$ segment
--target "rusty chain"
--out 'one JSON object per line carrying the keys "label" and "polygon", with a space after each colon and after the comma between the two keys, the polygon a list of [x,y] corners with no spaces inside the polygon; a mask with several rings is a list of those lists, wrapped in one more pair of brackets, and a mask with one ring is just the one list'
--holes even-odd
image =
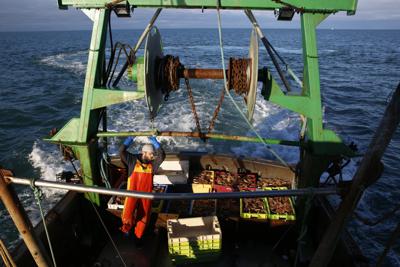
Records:
{"label": "rusty chain", "polygon": [[204,136],[201,130],[200,122],[198,116],[196,109],[192,92],[192,89],[187,78],[185,78],[185,82],[189,97],[189,100],[191,105],[192,111],[194,116],[197,129],[199,134],[202,138],[204,141]]}
{"label": "rusty chain", "polygon": [[164,91],[168,96],[171,91],[175,91],[179,89],[179,84],[180,82],[178,72],[181,67],[183,67],[179,61],[179,57],[175,57],[170,55],[166,55],[161,61],[160,73],[159,74],[160,79],[162,82],[162,87]]}
{"label": "rusty chain", "polygon": [[236,94],[241,95],[247,95],[249,91],[250,85],[250,80],[248,79],[247,70],[250,63],[250,59],[244,58],[230,58],[229,62],[228,77],[228,88],[230,89],[234,89]]}
{"label": "rusty chain", "polygon": [[226,89],[222,88],[220,98],[217,106],[215,110],[209,126],[207,134],[208,133],[209,133],[213,130],[216,119],[218,115],[224,99],[225,94],[225,90]]}
{"label": "rusty chain", "polygon": [[[179,73],[184,67],[179,61],[179,57],[175,57],[170,55],[167,55],[161,59],[158,76],[159,76],[159,80],[167,99],[170,92],[179,89]],[[248,68],[250,63],[250,59],[242,58],[237,59],[233,58],[230,58],[228,74],[228,88],[234,89],[237,94],[242,95],[247,95],[249,90]],[[201,130],[200,121],[196,109],[191,86],[190,86],[188,78],[185,78],[185,83],[188,91],[189,99],[194,117],[197,129],[203,140],[206,140]],[[207,131],[207,135],[214,129],[215,123],[222,105],[225,95],[225,89],[221,90],[221,91],[218,103],[215,109]]]}

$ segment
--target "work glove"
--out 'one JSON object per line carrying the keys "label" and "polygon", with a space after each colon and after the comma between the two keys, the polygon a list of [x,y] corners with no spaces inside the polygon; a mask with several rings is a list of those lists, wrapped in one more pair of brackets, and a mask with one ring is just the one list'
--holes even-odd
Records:
{"label": "work glove", "polygon": [[155,149],[159,149],[161,145],[160,144],[156,138],[155,136],[151,136],[147,138],[149,139],[149,140]]}
{"label": "work glove", "polygon": [[130,136],[126,138],[123,143],[124,145],[124,146],[128,147],[133,143],[135,138],[131,136]]}

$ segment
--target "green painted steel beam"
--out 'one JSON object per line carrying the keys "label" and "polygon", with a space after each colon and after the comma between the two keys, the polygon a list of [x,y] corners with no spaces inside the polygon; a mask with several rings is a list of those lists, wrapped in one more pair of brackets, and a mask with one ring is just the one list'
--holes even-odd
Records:
{"label": "green painted steel beam", "polygon": [[[98,152],[97,138],[95,136],[98,130],[98,125],[100,118],[100,109],[92,110],[92,103],[98,103],[95,92],[95,87],[99,88],[101,84],[103,72],[103,67],[105,63],[105,44],[107,29],[107,24],[110,13],[110,10],[98,9],[94,11],[94,20],[86,73],[79,124],[77,135],[76,142],[81,143],[87,143],[87,146],[71,146],[74,152],[81,164],[81,168],[85,185],[94,185],[99,183]],[[100,206],[100,199],[98,194],[91,193],[85,195],[94,203]]]}
{"label": "green painted steel beam", "polygon": [[284,94],[280,87],[276,82],[269,71],[267,71],[266,79],[263,83],[267,86],[261,91],[266,100],[279,105],[282,107],[311,118],[314,114],[310,108],[311,106],[310,104],[311,100],[308,96],[298,95],[290,95]]}
{"label": "green painted steel beam", "polygon": [[80,120],[79,118],[72,118],[65,126],[58,131],[55,135],[50,138],[44,139],[45,141],[52,142],[71,142],[73,143],[78,141],[78,132]]}
{"label": "green painted steel beam", "polygon": [[102,89],[98,88],[94,88],[93,97],[91,105],[91,109],[96,109],[109,106],[110,105],[121,103],[125,102],[139,99],[144,97],[145,93],[143,92],[130,91],[118,90]]}
{"label": "green painted steel beam", "polygon": [[[350,13],[354,13],[357,6],[357,0],[281,0],[220,0],[220,7],[223,9],[247,9],[270,10],[285,7],[293,7],[302,11],[303,12],[314,12],[331,13],[339,11],[346,11]],[[128,1],[130,5],[137,7],[147,7],[154,8],[158,7],[165,8],[205,8],[212,9],[216,8],[216,0],[149,0],[135,0],[133,1]],[[65,8],[65,6],[72,6],[78,8],[104,8],[112,0],[59,0],[59,6]]]}
{"label": "green painted steel beam", "polygon": [[161,132],[157,130],[152,131],[134,132],[99,132],[96,137],[117,137],[140,136],[161,136],[178,137],[205,138],[210,139],[230,141],[249,142],[260,143],[264,142],[270,144],[282,145],[291,146],[300,146],[300,141],[283,140],[277,139],[263,138],[263,141],[256,137],[243,136],[239,136],[219,134],[209,133],[202,136],[197,132],[181,132],[163,131]]}
{"label": "green painted steel beam", "polygon": [[306,13],[301,15],[302,43],[303,41],[303,59],[304,65],[303,74],[303,88],[302,95],[307,96],[311,99],[309,108],[313,115],[307,122],[307,137],[314,142],[325,141],[323,137],[323,127],[322,108],[320,88],[320,81],[318,57],[317,45],[316,28],[319,23],[329,15],[321,14],[312,14]]}
{"label": "green painted steel beam", "polygon": [[[100,184],[100,175],[98,167],[97,159],[99,158],[98,151],[98,144],[96,139],[93,139],[83,146],[81,145],[75,146],[71,146],[75,156],[79,159],[80,163],[80,169],[82,170],[82,174],[83,184],[91,186]],[[94,193],[85,193],[85,197],[94,203],[100,206],[100,199],[98,194]]]}

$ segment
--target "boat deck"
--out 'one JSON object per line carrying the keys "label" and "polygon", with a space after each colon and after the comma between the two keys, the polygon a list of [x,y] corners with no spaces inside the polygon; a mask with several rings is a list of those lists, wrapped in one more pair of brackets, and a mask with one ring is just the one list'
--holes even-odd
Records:
{"label": "boat deck", "polygon": [[[290,226],[279,227],[270,228],[266,222],[262,222],[238,220],[233,220],[228,218],[225,220],[220,220],[222,229],[223,241],[221,255],[217,261],[205,262],[186,264],[184,266],[257,266],[283,266],[281,267],[291,266],[290,261],[290,254],[293,254],[296,243],[292,236]],[[128,267],[137,266],[145,267],[149,266],[160,266],[164,267],[173,266],[177,266],[172,262],[168,252],[168,248],[167,233],[165,228],[159,226],[155,226],[155,222],[157,215],[153,214],[153,222],[147,230],[143,240],[143,244],[139,249],[135,244],[133,236],[126,237],[117,231],[113,232],[113,240],[117,245],[119,251],[123,259]],[[124,266],[117,254],[110,240],[103,249],[95,263],[99,266]],[[289,249],[288,243],[292,242],[293,250]],[[276,246],[275,250],[272,248]]]}

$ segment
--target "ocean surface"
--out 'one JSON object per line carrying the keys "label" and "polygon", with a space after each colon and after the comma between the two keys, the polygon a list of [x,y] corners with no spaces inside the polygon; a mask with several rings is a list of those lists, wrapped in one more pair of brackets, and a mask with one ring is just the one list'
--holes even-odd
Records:
{"label": "ocean surface", "polygon": [[[13,170],[18,177],[34,177],[51,180],[62,170],[71,170],[71,166],[62,160],[57,146],[41,141],[53,127],[61,128],[70,118],[79,116],[90,37],[89,31],[49,32],[0,33],[0,161],[0,165]],[[400,31],[369,30],[317,30],[322,98],[325,128],[335,130],[346,143],[355,142],[361,153],[365,151],[377,127],[389,98],[400,81]],[[186,67],[221,68],[221,63],[217,31],[213,29],[177,30],[161,30],[165,54],[177,55]],[[385,171],[379,181],[367,189],[357,209],[358,214],[373,221],[399,204],[400,196],[400,128],[396,133],[384,156]],[[300,121],[298,116],[263,100],[258,90],[254,127],[262,136],[292,140],[298,139]],[[188,150],[222,152],[254,157],[274,158],[264,146],[258,144],[212,141],[205,144],[198,140],[179,138],[164,138],[160,140],[167,151]],[[382,251],[386,242],[400,219],[400,211],[380,224],[373,227],[367,226],[353,218],[347,227],[373,265]],[[181,89],[172,95],[155,120],[154,126],[161,130],[192,131],[195,127],[184,83],[181,81]],[[111,107],[108,112],[109,130],[145,130],[151,127],[143,99]],[[267,37],[298,76],[302,77],[302,57],[301,34],[300,30],[265,30]],[[214,110],[222,85],[222,81],[192,80],[191,83],[202,127],[206,128]],[[215,132],[237,135],[254,135],[226,97],[215,126]],[[225,58],[246,56],[248,52],[250,29],[223,29]],[[0,202],[0,237],[10,248],[14,247],[19,237],[4,208]],[[37,222],[40,217],[30,187],[18,187],[19,196],[33,221]],[[134,45],[140,31],[118,30],[113,33],[114,40]],[[293,163],[298,162],[298,149],[272,146],[286,161]],[[400,242],[396,243],[385,261],[385,266],[400,266]],[[52,190],[44,190],[46,210],[59,199],[63,192]],[[352,177],[360,159],[355,159],[343,172],[348,180]],[[260,66],[273,67],[260,43]],[[111,139],[110,153],[115,153],[122,139]],[[134,88],[131,83],[123,79],[119,87]],[[243,101],[239,96],[234,99],[244,108]],[[295,91],[300,90],[292,83]],[[139,143],[145,139],[138,138]]]}

